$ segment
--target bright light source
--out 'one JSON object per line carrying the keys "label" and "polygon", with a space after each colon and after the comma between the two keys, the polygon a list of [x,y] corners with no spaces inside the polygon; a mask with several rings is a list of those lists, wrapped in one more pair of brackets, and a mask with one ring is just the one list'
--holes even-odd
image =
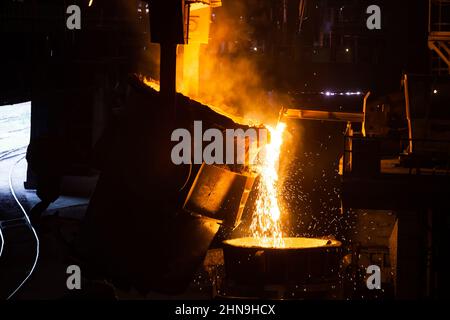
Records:
{"label": "bright light source", "polygon": [[0,157],[6,152],[28,146],[30,136],[31,110],[31,102],[26,102],[17,104],[0,106]]}
{"label": "bright light source", "polygon": [[434,89],[433,92],[435,94],[439,93],[438,92],[438,90]]}
{"label": "bright light source", "polygon": [[346,95],[347,96],[360,95],[363,93],[359,91],[355,92],[348,91],[346,92],[337,92],[327,91],[325,92],[320,92],[320,94],[327,96],[333,96],[338,95],[342,96]]}
{"label": "bright light source", "polygon": [[346,48],[345,51],[348,52],[350,51],[349,48]]}
{"label": "bright light source", "polygon": [[253,47],[253,49],[255,52],[259,50],[258,49],[257,47]]}
{"label": "bright light source", "polygon": [[260,174],[260,183],[259,190],[256,202],[256,208],[254,213],[252,223],[250,227],[253,237],[264,243],[268,244],[272,247],[283,247],[283,234],[281,230],[280,215],[280,208],[278,202],[279,185],[278,184],[278,164],[280,156],[280,152],[283,141],[283,135],[286,125],[280,122],[276,127],[267,126],[270,132],[271,137],[271,141],[264,146],[265,151],[254,168],[256,172]]}

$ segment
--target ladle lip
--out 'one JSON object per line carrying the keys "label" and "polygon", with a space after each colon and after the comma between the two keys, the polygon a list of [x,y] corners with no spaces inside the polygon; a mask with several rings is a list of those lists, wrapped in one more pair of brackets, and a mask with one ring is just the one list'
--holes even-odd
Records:
{"label": "ladle lip", "polygon": [[277,250],[291,250],[322,249],[339,247],[342,245],[340,241],[329,239],[312,238],[300,237],[286,237],[281,239],[284,241],[284,246],[271,246],[270,244],[264,245],[266,244],[260,242],[257,238],[247,237],[243,237],[223,241],[224,245],[236,248],[247,249],[262,249],[266,250],[270,249]]}

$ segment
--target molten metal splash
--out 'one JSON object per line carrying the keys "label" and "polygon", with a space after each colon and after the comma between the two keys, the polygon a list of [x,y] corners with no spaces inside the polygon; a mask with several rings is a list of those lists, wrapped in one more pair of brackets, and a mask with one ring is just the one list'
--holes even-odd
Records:
{"label": "molten metal splash", "polygon": [[278,163],[280,155],[280,151],[283,140],[283,135],[286,125],[280,122],[275,128],[268,126],[267,127],[270,132],[270,143],[266,144],[262,150],[255,169],[260,177],[256,207],[250,229],[253,237],[264,247],[284,247],[283,235],[281,230],[280,215],[280,210],[278,202]]}

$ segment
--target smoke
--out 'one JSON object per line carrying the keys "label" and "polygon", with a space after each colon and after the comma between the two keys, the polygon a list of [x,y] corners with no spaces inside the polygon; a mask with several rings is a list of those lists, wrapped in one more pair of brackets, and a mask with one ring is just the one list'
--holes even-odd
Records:
{"label": "smoke", "polygon": [[226,112],[244,118],[250,122],[275,124],[282,105],[282,99],[271,88],[273,79],[265,73],[264,58],[260,44],[254,40],[255,29],[252,25],[247,1],[224,0],[222,7],[213,9],[209,44],[200,46],[199,69],[199,84],[198,95],[191,97],[203,103],[222,109]]}
{"label": "smoke", "polygon": [[[211,9],[209,40],[207,44],[194,44],[180,45],[178,49],[177,68],[177,90],[187,96],[204,104],[211,106],[215,110],[230,116],[236,121],[248,124],[276,124],[281,108],[287,104],[288,99],[275,91],[276,84],[267,59],[264,53],[264,42],[255,40],[260,29],[256,25],[253,17],[254,2],[230,0],[222,0],[222,6]],[[159,45],[148,43],[136,62],[138,73],[159,80]],[[139,20],[142,28],[143,20]],[[143,3],[142,11],[146,8]],[[268,19],[264,22],[269,23]]]}

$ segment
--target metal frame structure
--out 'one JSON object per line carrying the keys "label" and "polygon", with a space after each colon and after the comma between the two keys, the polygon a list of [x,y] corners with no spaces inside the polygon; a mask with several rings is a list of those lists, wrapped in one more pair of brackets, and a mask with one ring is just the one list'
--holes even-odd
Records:
{"label": "metal frame structure", "polygon": [[[433,57],[432,72],[440,75],[446,73],[450,74],[450,21],[446,21],[446,17],[450,16],[450,0],[429,0],[428,46],[430,50],[434,51],[438,55]],[[442,63],[445,63],[446,67],[442,67]]]}

